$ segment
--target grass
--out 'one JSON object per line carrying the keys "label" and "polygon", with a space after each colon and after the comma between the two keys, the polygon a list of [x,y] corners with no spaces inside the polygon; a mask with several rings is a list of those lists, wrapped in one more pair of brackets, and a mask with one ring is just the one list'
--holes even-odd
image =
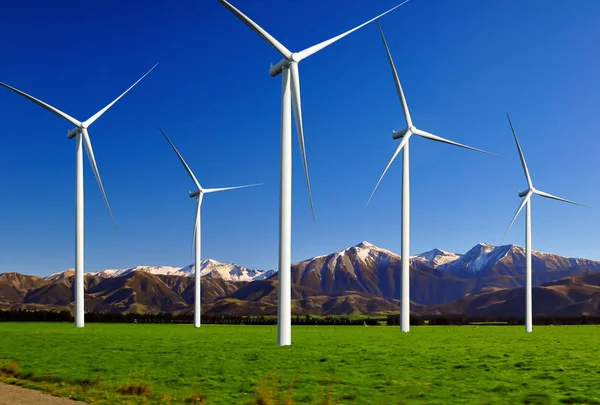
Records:
{"label": "grass", "polygon": [[196,330],[191,325],[89,324],[79,331],[70,324],[48,323],[0,323],[0,380],[46,390],[57,394],[101,404],[126,403],[171,404],[197,403],[209,405],[252,404],[478,404],[600,404],[600,357],[596,354],[600,343],[600,326],[535,327],[533,334],[525,334],[523,327],[429,326],[413,327],[409,334],[400,334],[398,327],[300,326],[292,328],[292,347],[276,347],[276,326],[208,325]]}

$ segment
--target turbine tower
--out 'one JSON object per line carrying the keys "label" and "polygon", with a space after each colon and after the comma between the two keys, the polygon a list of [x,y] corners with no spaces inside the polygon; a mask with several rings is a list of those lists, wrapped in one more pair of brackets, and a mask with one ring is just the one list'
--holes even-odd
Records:
{"label": "turbine tower", "polygon": [[85,121],[81,122],[52,106],[0,81],[0,85],[7,88],[71,123],[75,128],[67,132],[67,139],[76,138],[76,192],[75,215],[75,280],[74,284],[75,322],[76,328],[84,328],[84,322],[84,211],[83,160],[82,143],[86,150],[88,158],[93,170],[99,187],[112,220],[116,229],[116,224],[106,196],[97,166],[88,132],[88,128],[111,107],[154,69],[159,64],[156,64],[116,99]]}
{"label": "turbine tower", "polygon": [[403,150],[402,182],[402,195],[401,216],[402,220],[401,231],[401,332],[408,332],[410,328],[410,294],[409,283],[410,279],[409,268],[409,261],[410,245],[409,241],[410,233],[410,217],[409,156],[409,140],[413,134],[427,139],[481,152],[491,154],[491,153],[465,145],[449,140],[419,129],[414,126],[410,114],[404,93],[386,41],[378,21],[377,24],[387,55],[388,60],[392,73],[396,88],[404,114],[406,124],[406,128],[398,132],[392,131],[392,139],[401,139],[388,162],[373,190],[367,203],[367,207],[377,188],[385,174],[400,151]]}
{"label": "turbine tower", "polygon": [[585,207],[585,205],[559,197],[543,192],[534,188],[525,160],[523,153],[508,113],[507,118],[513,134],[527,182],[528,188],[517,195],[523,199],[517,210],[504,235],[503,241],[523,207],[526,206],[526,224],[525,228],[526,244],[526,321],[525,319],[526,332],[532,332],[532,272],[531,249],[531,198],[533,194],[543,197],[560,201]]}
{"label": "turbine tower", "polygon": [[278,345],[286,346],[291,344],[291,182],[291,107],[293,106],[294,116],[303,164],[310,205],[313,218],[315,218],[309,179],[304,141],[301,106],[300,83],[298,63],[335,42],[406,3],[407,0],[374,18],[356,27],[337,36],[308,48],[299,52],[293,52],[288,49],[252,20],[232,5],[227,0],[217,0],[227,9],[280,53],[284,58],[275,65],[271,65],[269,73],[273,78],[282,74],[281,134],[280,192],[279,226],[278,299]]}
{"label": "turbine tower", "polygon": [[262,184],[255,184],[222,188],[202,188],[200,184],[185,161],[182,156],[168,137],[163,130],[158,128],[169,143],[194,183],[197,189],[189,194],[190,198],[196,198],[196,214],[194,223],[193,242],[195,261],[195,294],[194,327],[199,328],[201,325],[201,264],[201,237],[200,214],[201,206],[204,194],[208,194],[222,191],[257,186]]}

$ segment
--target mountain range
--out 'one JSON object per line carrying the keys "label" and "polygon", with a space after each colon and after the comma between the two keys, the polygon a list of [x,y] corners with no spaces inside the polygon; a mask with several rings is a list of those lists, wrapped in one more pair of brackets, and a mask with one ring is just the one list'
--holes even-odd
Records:
{"label": "mountain range", "polygon": [[[523,312],[525,252],[523,248],[515,245],[495,246],[479,243],[463,255],[436,249],[410,257],[411,309],[415,314],[432,315],[506,316],[521,316]],[[312,258],[291,265],[293,314],[338,315],[359,313],[366,314],[385,314],[397,312],[399,307],[400,255],[365,242],[337,252]],[[130,313],[189,313],[193,312],[193,294],[195,270],[194,265],[183,267],[157,266],[140,266],[119,270],[110,269],[86,274],[86,311]],[[534,290],[534,314],[571,316],[600,314],[598,306],[600,301],[600,262],[570,258],[534,251],[532,255]],[[201,264],[203,312],[208,314],[275,315],[277,311],[277,293],[278,273],[272,270],[253,270],[234,264],[225,264],[205,259]],[[16,273],[0,273],[0,309],[28,309],[73,310],[73,270],[65,270],[44,278]]]}
{"label": "mountain range", "polygon": [[[220,278],[229,281],[254,281],[264,279],[271,276],[276,272],[273,270],[253,270],[234,264],[225,264],[209,259],[201,260],[201,278]],[[190,277],[195,276],[195,265],[191,265],[183,267],[159,266],[138,266],[126,269],[108,269],[96,272],[88,273],[85,276],[96,276],[102,278],[106,278],[121,277],[134,272],[142,272],[157,275],[170,275],[186,277]],[[52,281],[74,275],[74,269],[70,269],[50,275],[44,279]]]}

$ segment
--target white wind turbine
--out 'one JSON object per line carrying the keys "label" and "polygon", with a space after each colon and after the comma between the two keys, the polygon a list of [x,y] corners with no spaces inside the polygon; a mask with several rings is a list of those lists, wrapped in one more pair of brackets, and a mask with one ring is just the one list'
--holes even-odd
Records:
{"label": "white wind turbine", "polygon": [[114,225],[116,224],[106,196],[96,163],[91,143],[87,129],[112,106],[153,70],[159,64],[156,64],[116,99],[85,121],[81,122],[61,111],[13,87],[1,82],[0,85],[5,87],[26,98],[45,109],[68,121],[76,127],[67,133],[67,139],[76,138],[76,196],[75,209],[76,213],[75,226],[75,238],[76,242],[75,255],[75,291],[74,295],[75,311],[75,327],[84,328],[84,234],[83,163],[82,142],[95,175],[97,182]]}
{"label": "white wind turbine", "polygon": [[163,130],[158,128],[169,143],[176,154],[197,188],[197,190],[189,194],[190,198],[196,198],[196,212],[193,235],[193,242],[195,261],[195,296],[194,327],[199,328],[201,325],[201,273],[200,269],[201,265],[201,220],[200,214],[201,206],[204,194],[249,187],[261,185],[263,183],[222,188],[202,188],[200,184],[183,158],[179,152]]}
{"label": "white wind turbine", "polygon": [[248,17],[225,0],[218,0],[221,4],[280,53],[284,58],[275,65],[271,65],[269,73],[273,78],[282,73],[281,132],[280,192],[279,252],[278,273],[279,280],[278,287],[278,345],[283,346],[291,344],[291,197],[291,106],[293,106],[296,126],[313,220],[315,218],[307,166],[303,131],[298,63],[342,38],[406,3],[407,0],[374,18],[356,27],[337,36],[308,48],[299,52],[293,52],[289,50]]}
{"label": "white wind turbine", "polygon": [[409,222],[410,218],[409,157],[409,139],[414,135],[435,141],[441,142],[456,146],[489,154],[491,153],[442,138],[436,135],[420,130],[413,125],[405,97],[387,44],[379,23],[377,22],[378,27],[384,44],[397,91],[404,114],[406,124],[406,128],[398,132],[392,131],[392,139],[402,139],[396,148],[388,162],[371,194],[367,203],[367,207],[371,200],[379,184],[392,163],[401,150],[403,149],[402,184],[402,197],[401,216],[402,220],[401,239],[401,332],[408,332],[410,328],[410,294],[409,283],[410,279],[409,268],[409,256],[410,246],[409,242],[410,230]]}
{"label": "white wind turbine", "polygon": [[526,205],[526,295],[526,318],[525,320],[526,332],[532,332],[532,272],[531,249],[531,196],[534,194],[547,198],[581,206],[585,205],[546,193],[538,190],[534,188],[525,160],[524,156],[508,113],[507,117],[517,146],[520,158],[527,182],[528,186],[526,190],[519,192],[519,197],[524,198],[508,227],[504,235],[503,241],[517,217],[525,205]]}

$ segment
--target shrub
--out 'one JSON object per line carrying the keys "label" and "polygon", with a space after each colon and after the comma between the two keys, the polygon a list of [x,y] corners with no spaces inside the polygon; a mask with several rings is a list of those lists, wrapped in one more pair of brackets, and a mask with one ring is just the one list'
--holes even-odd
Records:
{"label": "shrub", "polygon": [[122,395],[140,396],[149,397],[152,395],[152,391],[151,387],[147,384],[142,383],[140,384],[124,384],[117,389],[117,392]]}

